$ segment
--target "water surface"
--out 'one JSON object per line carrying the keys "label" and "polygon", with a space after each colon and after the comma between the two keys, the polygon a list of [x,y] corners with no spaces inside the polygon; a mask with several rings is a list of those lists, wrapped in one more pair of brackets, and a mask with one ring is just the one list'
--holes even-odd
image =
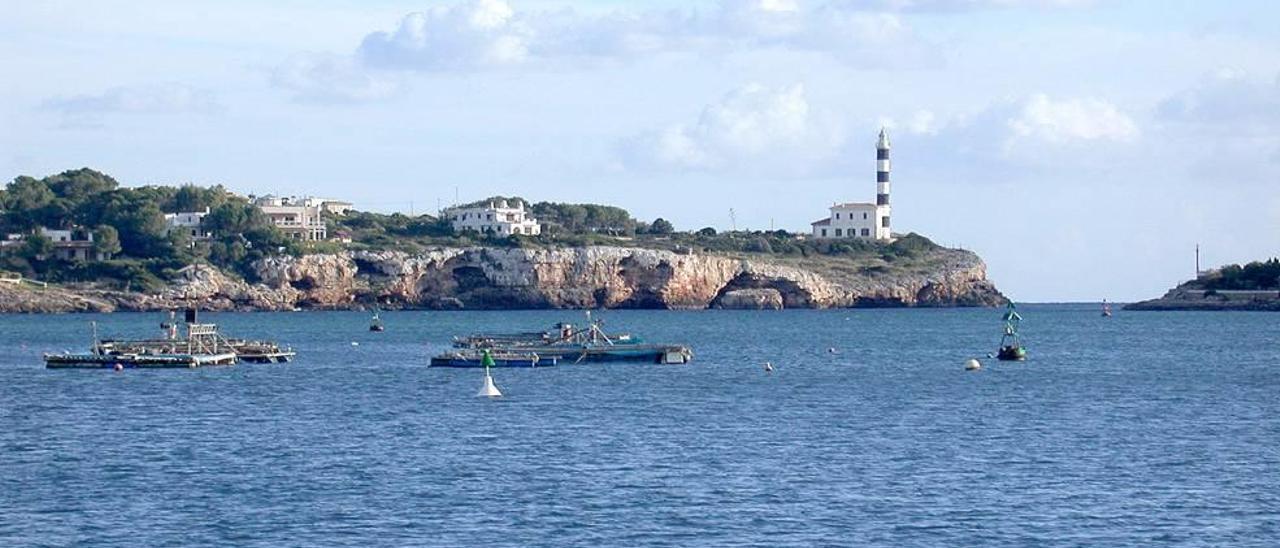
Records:
{"label": "water surface", "polygon": [[494,371],[505,399],[478,400],[479,372],[424,367],[453,335],[482,330],[523,330],[581,318],[574,312],[386,312],[386,333],[367,333],[367,315],[343,312],[207,314],[230,334],[277,338],[301,350],[293,364],[161,371],[47,371],[39,353],[88,347],[90,320],[98,320],[105,335],[151,336],[163,318],[155,314],[0,316],[0,545],[219,546],[813,546],[1280,545],[1280,316],[1263,313],[1128,313],[1102,319],[1094,306],[1024,306],[1029,363],[1005,365],[985,358],[982,372],[964,373],[963,360],[993,351],[1000,335],[999,310],[613,311],[602,313],[610,329],[632,331],[652,341],[687,342],[697,353],[693,365],[608,364]]}

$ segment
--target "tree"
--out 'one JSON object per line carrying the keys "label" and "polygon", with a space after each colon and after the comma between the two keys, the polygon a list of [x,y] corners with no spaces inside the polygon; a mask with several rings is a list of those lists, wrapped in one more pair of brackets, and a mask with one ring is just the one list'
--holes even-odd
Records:
{"label": "tree", "polygon": [[656,218],[649,227],[649,233],[659,235],[664,235],[673,233],[675,229],[672,223],[662,218]]}
{"label": "tree", "polygon": [[36,228],[40,223],[42,210],[47,206],[52,203],[56,196],[43,181],[26,176],[19,176],[7,186],[4,206],[6,221],[11,230],[28,230]]}
{"label": "tree", "polygon": [[718,233],[714,228],[710,227],[705,227],[697,231],[698,236],[710,237],[714,236]]}
{"label": "tree", "polygon": [[94,252],[108,259],[121,252],[121,247],[118,232],[115,228],[109,225],[100,225],[94,231]]}
{"label": "tree", "polygon": [[749,242],[746,247],[746,251],[751,252],[772,254],[773,250],[767,239],[762,236],[758,236]]}
{"label": "tree", "polygon": [[51,239],[41,234],[36,233],[27,236],[25,239],[22,256],[29,260],[44,261],[54,250],[54,245]]}

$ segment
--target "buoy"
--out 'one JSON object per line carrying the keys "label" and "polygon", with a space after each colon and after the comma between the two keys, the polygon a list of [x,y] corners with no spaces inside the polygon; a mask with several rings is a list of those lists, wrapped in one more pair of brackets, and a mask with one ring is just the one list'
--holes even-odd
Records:
{"label": "buoy", "polygon": [[124,370],[124,368],[122,364],[118,363],[116,363],[113,368],[115,372],[120,372]]}
{"label": "buoy", "polygon": [[350,345],[354,347],[359,346],[359,343],[355,341],[352,341]]}
{"label": "buoy", "polygon": [[490,372],[490,369],[495,363],[489,351],[485,349],[482,354],[482,364],[484,367],[485,373],[482,387],[477,394],[477,397],[501,397],[502,394],[494,382]]}
{"label": "buoy", "polygon": [[830,347],[829,349],[828,347],[828,353],[834,354],[835,352],[836,354],[836,350],[834,347]]}
{"label": "buoy", "polygon": [[971,358],[965,362],[965,366],[964,367],[966,371],[974,371],[982,369],[981,363],[977,359]]}
{"label": "buoy", "polygon": [[767,373],[771,373],[775,371],[774,366],[770,363],[772,362],[766,362],[764,365],[764,371]]}

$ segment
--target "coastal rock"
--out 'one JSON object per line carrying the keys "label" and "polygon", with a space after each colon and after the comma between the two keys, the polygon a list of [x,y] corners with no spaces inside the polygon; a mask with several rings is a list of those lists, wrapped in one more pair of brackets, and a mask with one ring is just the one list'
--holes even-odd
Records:
{"label": "coastal rock", "polygon": [[715,299],[712,304],[712,308],[747,310],[780,310],[784,308],[784,300],[782,295],[778,290],[769,288],[761,289],[743,289],[727,291]]}
{"label": "coastal rock", "polygon": [[255,262],[251,269],[258,282],[250,283],[205,264],[185,267],[166,289],[153,294],[84,288],[50,288],[49,292],[0,288],[0,311],[21,312],[50,311],[168,310],[193,305],[209,310],[347,309],[377,304],[385,308],[482,309],[595,308],[701,309],[710,307],[763,309],[904,306],[998,306],[1007,301],[986,278],[985,264],[973,252],[939,248],[905,266],[857,263],[838,257],[735,256],[607,246],[548,249],[504,248],[440,248],[414,255],[390,251],[274,257]]}
{"label": "coastal rock", "polygon": [[1272,290],[1245,291],[1223,290],[1205,290],[1196,281],[1184,283],[1170,290],[1160,298],[1125,305],[1124,310],[1155,311],[1194,310],[1280,311],[1280,291]]}

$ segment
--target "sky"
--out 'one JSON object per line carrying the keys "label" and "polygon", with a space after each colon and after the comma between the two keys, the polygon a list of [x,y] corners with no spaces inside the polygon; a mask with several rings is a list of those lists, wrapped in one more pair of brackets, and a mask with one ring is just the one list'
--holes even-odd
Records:
{"label": "sky", "polygon": [[980,253],[996,286],[1022,301],[1123,301],[1154,297],[1194,274],[1194,246],[1200,244],[1205,267],[1280,256],[1280,24],[1280,4],[1267,0],[742,0],[736,1],[370,0],[0,0],[0,178],[42,176],[84,166],[104,171],[126,184],[221,184],[241,193],[313,195],[346,199],[369,211],[433,212],[442,205],[502,194],[541,200],[621,205],[643,220],[665,217],[681,229],[716,228],[808,230],[833,202],[872,201],[875,191],[875,137],[886,126],[893,142],[893,227]]}

